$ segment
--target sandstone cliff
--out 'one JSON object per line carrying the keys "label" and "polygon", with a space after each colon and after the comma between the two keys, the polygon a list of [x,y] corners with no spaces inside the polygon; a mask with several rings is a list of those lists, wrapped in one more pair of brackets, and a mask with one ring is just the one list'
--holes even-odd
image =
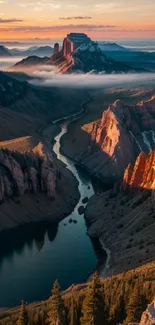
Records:
{"label": "sandstone cliff", "polygon": [[64,152],[86,168],[94,175],[100,178],[106,183],[112,183],[117,180],[122,178],[125,170],[129,163],[134,163],[141,150],[146,153],[155,148],[155,120],[154,116],[155,110],[155,95],[151,99],[145,102],[141,102],[136,105],[128,105],[118,99],[104,111],[101,120],[82,126],[82,129],[74,128],[72,136],[74,143],[70,141],[71,136],[69,135],[64,138]]}
{"label": "sandstone cliff", "polygon": [[107,274],[116,273],[132,268],[134,268],[147,262],[154,260],[155,256],[154,246],[155,242],[154,234],[155,230],[155,174],[154,170],[155,156],[155,150],[147,154],[141,153],[133,165],[130,164],[126,170],[124,176],[122,189],[118,186],[116,186],[110,191],[95,195],[91,198],[88,204],[85,215],[87,220],[90,225],[88,232],[90,236],[96,237],[100,237],[101,241],[110,251],[108,251],[110,261],[107,269],[106,270]]}
{"label": "sandstone cliff", "polygon": [[14,196],[20,197],[27,191],[35,193],[40,192],[45,192],[50,199],[55,197],[56,184],[57,178],[60,172],[56,167],[52,154],[49,154],[43,158],[38,157],[34,155],[22,155],[17,152],[10,152],[7,150],[0,150],[0,201],[4,200],[8,197],[10,198]]}
{"label": "sandstone cliff", "polygon": [[134,165],[130,164],[129,165],[126,170],[124,174],[123,183],[123,189],[129,188],[134,189],[142,189],[155,190],[155,151],[152,151],[148,154],[144,154],[146,153],[141,152],[136,161]]}
{"label": "sandstone cliff", "polygon": [[78,184],[77,180],[74,177],[66,168],[64,164],[57,160],[55,155],[51,153],[41,157],[35,153],[31,152],[28,154],[21,154],[18,152],[12,152],[8,150],[0,149],[0,203],[1,207],[0,212],[0,230],[11,228],[31,222],[35,222],[43,220],[48,220],[52,222],[58,221],[71,212],[73,208],[77,203],[79,199]]}
{"label": "sandstone cliff", "polygon": [[84,43],[74,50],[74,44],[69,38],[65,38],[63,44],[62,50],[56,53],[48,60],[46,64],[53,65],[57,67],[57,73],[70,73],[75,72],[90,73],[88,72],[99,73],[97,72],[105,73],[124,72],[133,71],[133,69],[124,64],[114,61],[106,57],[106,56],[102,51],[98,45],[99,44],[92,41],[88,43]]}

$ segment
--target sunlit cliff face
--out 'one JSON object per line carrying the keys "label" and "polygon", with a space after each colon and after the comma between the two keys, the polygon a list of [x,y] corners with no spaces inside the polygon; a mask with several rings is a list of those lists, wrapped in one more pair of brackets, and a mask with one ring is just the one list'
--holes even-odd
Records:
{"label": "sunlit cliff face", "polygon": [[141,153],[138,157],[134,165],[129,165],[125,172],[124,177],[124,186],[128,186],[134,188],[141,188],[146,189],[155,190],[155,151],[153,151],[148,154]]}

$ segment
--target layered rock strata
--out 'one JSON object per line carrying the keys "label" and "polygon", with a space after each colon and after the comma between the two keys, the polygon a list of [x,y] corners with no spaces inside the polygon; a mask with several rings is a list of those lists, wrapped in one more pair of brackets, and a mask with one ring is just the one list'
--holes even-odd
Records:
{"label": "layered rock strata", "polygon": [[106,271],[108,274],[117,273],[142,265],[155,259],[155,239],[154,235],[155,231],[155,173],[154,169],[155,159],[155,151],[153,151],[148,154],[141,153],[134,164],[128,166],[125,172],[122,187],[116,186],[111,190],[94,196],[90,199],[87,207],[85,216],[90,226],[88,232],[90,236],[99,237],[104,244],[110,251],[110,263]]}
{"label": "layered rock strata", "polygon": [[57,160],[54,154],[48,154],[41,157],[36,154],[32,153],[22,155],[18,152],[13,152],[1,149],[0,152],[0,202],[1,206],[0,215],[0,231],[4,229],[15,227],[19,225],[31,222],[46,220],[57,222],[70,212],[77,203],[79,198],[78,184],[75,178],[66,168],[64,164]]}
{"label": "layered rock strata", "polygon": [[70,141],[71,137],[69,134],[64,137],[63,146],[64,153],[89,170],[89,172],[96,176],[106,183],[112,183],[122,178],[129,163],[134,163],[140,152],[148,153],[151,150],[155,149],[155,95],[151,99],[145,102],[141,102],[134,106],[125,104],[123,101],[118,100],[108,107],[103,113],[101,120],[85,125],[83,125],[81,129],[77,128],[74,128],[72,136],[73,142]]}

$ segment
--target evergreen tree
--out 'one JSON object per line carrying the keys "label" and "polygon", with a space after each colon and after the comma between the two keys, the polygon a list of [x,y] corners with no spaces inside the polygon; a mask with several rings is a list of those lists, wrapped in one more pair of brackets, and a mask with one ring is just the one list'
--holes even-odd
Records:
{"label": "evergreen tree", "polygon": [[139,322],[143,311],[144,311],[143,298],[141,290],[141,286],[140,288],[139,284],[135,284],[133,291],[130,297],[129,303],[127,307],[127,314],[126,323]]}
{"label": "evergreen tree", "polygon": [[18,320],[17,325],[28,325],[29,320],[28,319],[28,313],[26,307],[24,303],[24,301],[21,302],[21,307]]}
{"label": "evergreen tree", "polygon": [[65,314],[64,303],[63,305],[63,300],[60,293],[60,287],[58,281],[56,280],[54,284],[52,292],[52,296],[50,298],[50,309],[48,313],[48,324],[51,325],[64,325]]}
{"label": "evergreen tree", "polygon": [[88,287],[86,291],[85,297],[83,301],[82,312],[81,323],[79,324],[84,325],[100,325],[104,323],[105,325],[104,318],[104,311],[103,292],[101,282],[98,276],[97,272],[96,272],[93,277],[92,281]]}
{"label": "evergreen tree", "polygon": [[72,294],[70,302],[69,317],[69,325],[76,325],[78,322],[78,307],[73,294]]}

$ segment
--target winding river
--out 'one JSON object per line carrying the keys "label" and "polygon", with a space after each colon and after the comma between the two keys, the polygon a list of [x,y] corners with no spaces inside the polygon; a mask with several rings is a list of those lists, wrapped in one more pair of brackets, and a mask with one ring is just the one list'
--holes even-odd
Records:
{"label": "winding river", "polygon": [[72,213],[58,224],[49,224],[45,222],[29,225],[5,232],[0,235],[0,307],[13,306],[19,304],[23,298],[27,303],[45,299],[49,296],[54,280],[58,279],[63,290],[72,284],[83,282],[96,266],[98,261],[98,247],[96,247],[87,234],[87,230],[84,217],[78,213],[78,208],[83,205],[82,200],[87,197],[91,197],[94,192],[89,175],[84,171],[77,169],[73,162],[60,153],[61,137],[67,132],[68,122],[64,122],[61,126],[61,132],[55,138],[54,151],[59,159],[63,161],[79,181],[79,189],[81,196],[80,200]]}

